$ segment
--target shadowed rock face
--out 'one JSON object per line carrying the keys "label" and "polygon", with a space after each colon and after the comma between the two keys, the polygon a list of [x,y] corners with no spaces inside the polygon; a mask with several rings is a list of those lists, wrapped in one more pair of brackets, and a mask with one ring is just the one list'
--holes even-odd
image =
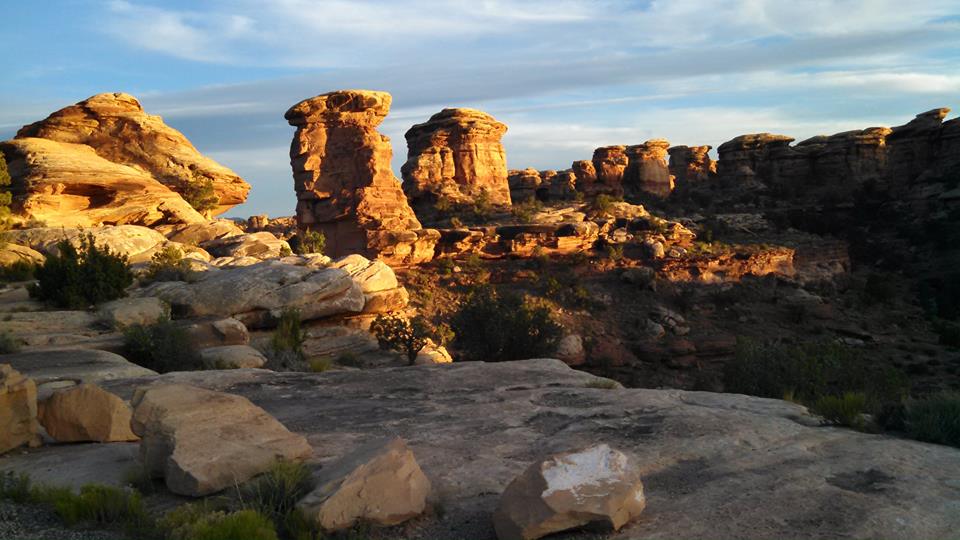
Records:
{"label": "shadowed rock face", "polygon": [[23,127],[17,132],[17,138],[41,138],[64,143],[82,144],[93,148],[97,155],[110,162],[135,168],[178,193],[197,176],[211,180],[220,203],[214,214],[222,213],[235,205],[244,202],[250,187],[244,180],[231,170],[200,154],[182,133],[164,124],[160,116],[146,114],[137,99],[125,93],[106,93],[96,95],[55,112],[45,119]]}
{"label": "shadowed rock face", "polygon": [[360,253],[385,259],[392,263],[416,263],[432,258],[431,235],[422,229],[390,167],[392,150],[389,139],[376,130],[389,111],[391,96],[385,92],[358,90],[343,90],[320,95],[300,102],[287,111],[284,118],[297,129],[292,142],[290,154],[298,202],[296,211],[298,227],[323,232],[327,238],[326,251],[332,256]]}
{"label": "shadowed rock face", "polygon": [[625,151],[628,159],[628,165],[623,176],[624,189],[628,194],[639,195],[645,193],[650,194],[663,198],[669,196],[674,186],[674,180],[669,171],[667,161],[667,150],[671,144],[664,139],[653,139],[641,144],[627,147]]}
{"label": "shadowed rock face", "polygon": [[668,148],[669,158],[669,171],[675,178],[676,185],[680,187],[690,184],[701,183],[712,179],[716,176],[717,166],[716,162],[710,158],[709,153],[712,147],[708,145],[691,147],[680,145]]}
{"label": "shadowed rock face", "polygon": [[427,122],[415,125],[405,135],[408,147],[408,159],[402,168],[403,188],[413,204],[428,204],[437,198],[444,197],[459,203],[470,203],[484,191],[491,204],[505,206],[512,204],[507,178],[506,155],[500,140],[508,127],[482,111],[464,108],[450,108],[433,115]]}

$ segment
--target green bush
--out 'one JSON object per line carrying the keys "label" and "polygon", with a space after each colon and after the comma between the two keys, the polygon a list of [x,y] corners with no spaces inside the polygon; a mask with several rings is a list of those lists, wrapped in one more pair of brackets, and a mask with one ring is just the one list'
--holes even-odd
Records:
{"label": "green bush", "polygon": [[215,209],[219,204],[219,198],[215,191],[212,179],[207,178],[194,171],[192,180],[183,184],[180,194],[194,209],[202,214],[206,214]]}
{"label": "green bush", "polygon": [[95,304],[119,298],[126,295],[125,289],[133,283],[133,275],[130,270],[126,256],[113,254],[107,247],[97,247],[92,234],[81,234],[79,251],[68,240],[61,241],[58,245],[59,255],[47,255],[43,265],[36,268],[35,274],[38,281],[30,289],[30,296],[57,306],[73,309],[83,309]]}
{"label": "green bush", "polygon": [[301,255],[308,254],[322,254],[325,248],[326,240],[325,236],[322,232],[316,231],[301,231],[291,242],[294,252]]}
{"label": "green bush", "polygon": [[542,210],[543,204],[535,198],[530,198],[518,204],[514,204],[511,209],[512,213],[517,220],[522,223],[529,223],[533,221],[533,218],[536,213]]}
{"label": "green bush", "polygon": [[836,342],[820,341],[792,345],[773,342],[762,343],[749,340],[739,340],[734,358],[726,364],[724,374],[725,391],[781,399],[789,395],[801,403],[814,404],[824,396],[841,396],[846,392],[863,392],[867,398],[866,409],[872,413],[885,404],[901,401],[906,393],[906,383],[902,374],[893,369],[873,365],[857,350]]}
{"label": "green bush", "polygon": [[422,316],[417,316],[411,319],[407,319],[399,316],[382,314],[377,316],[371,325],[370,331],[377,339],[381,349],[398,351],[405,355],[410,365],[413,365],[419,352],[426,346],[428,338],[432,337],[430,326]]}
{"label": "green bush", "polygon": [[19,352],[21,347],[21,341],[6,330],[0,330],[0,354],[10,354]]}
{"label": "green bush", "polygon": [[515,294],[500,294],[490,286],[482,286],[473,291],[454,316],[451,325],[456,336],[454,342],[457,348],[462,351],[467,359],[487,361],[500,361],[542,357],[551,354],[562,334],[562,327],[555,321],[551,310],[546,306],[534,304]]}
{"label": "green bush", "polygon": [[278,538],[273,522],[266,516],[254,510],[247,509],[234,512],[212,509],[208,504],[187,504],[169,512],[159,521],[159,526],[169,540],[277,540]]}
{"label": "green bush", "polygon": [[124,349],[126,358],[139,365],[161,373],[176,371],[189,371],[201,369],[203,364],[199,354],[191,342],[189,334],[185,329],[169,319],[164,318],[151,325],[132,325],[124,330]]}
{"label": "green bush", "polygon": [[[0,266],[0,283],[7,283],[23,281],[33,279],[36,265],[30,261],[20,260],[5,266]],[[2,246],[2,238],[0,238],[0,246]]]}
{"label": "green bush", "polygon": [[62,492],[53,497],[53,509],[67,525],[74,525],[88,522],[103,525],[111,525],[122,524],[130,526],[138,526],[147,522],[148,518],[139,493],[110,486],[92,484],[81,487],[79,495],[74,495],[71,491],[69,496]]}
{"label": "green bush", "polygon": [[147,269],[146,274],[147,279],[153,281],[185,281],[187,268],[184,258],[184,254],[179,247],[172,245],[167,245],[152,256],[151,261]]}
{"label": "green bush", "polygon": [[865,394],[861,392],[846,392],[841,396],[826,395],[820,398],[813,405],[812,409],[830,423],[860,429],[864,428],[863,414],[867,412],[867,399]]}
{"label": "green bush", "polygon": [[911,437],[923,441],[960,447],[960,393],[952,393],[945,392],[923,399],[909,401],[906,408],[906,425],[908,433]]}
{"label": "green bush", "polygon": [[621,198],[612,196],[607,194],[599,194],[593,200],[588,210],[591,215],[597,217],[609,216],[613,208],[614,203],[622,200]]}
{"label": "green bush", "polygon": [[279,370],[306,371],[308,368],[303,350],[303,346],[306,340],[306,331],[302,329],[300,312],[296,309],[284,309],[277,320],[277,325],[271,337],[269,350],[267,352],[269,369]]}
{"label": "green bush", "polygon": [[239,488],[238,496],[244,509],[255,511],[269,518],[280,528],[281,536],[288,536],[287,525],[297,519],[294,515],[296,508],[296,504],[314,488],[314,482],[310,470],[302,463],[283,461],[277,461],[268,472],[261,475]]}
{"label": "green bush", "polygon": [[31,481],[29,476],[24,473],[15,473],[12,471],[4,471],[0,473],[0,500],[7,500],[21,504],[30,502],[31,496]]}

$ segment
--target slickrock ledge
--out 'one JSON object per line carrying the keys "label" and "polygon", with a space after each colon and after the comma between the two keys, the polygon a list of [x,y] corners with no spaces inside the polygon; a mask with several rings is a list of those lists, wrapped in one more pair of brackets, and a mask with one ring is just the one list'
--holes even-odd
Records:
{"label": "slickrock ledge", "polygon": [[284,116],[291,125],[297,127],[290,152],[297,202],[296,216],[299,229],[322,231],[326,237],[326,253],[335,257],[356,253],[381,258],[392,264],[411,264],[430,260],[439,234],[422,228],[391,169],[392,148],[389,139],[376,129],[388,113],[392,97],[386,92],[362,90],[343,90],[324,94],[300,102],[289,109]]}
{"label": "slickrock ledge", "polygon": [[[405,438],[444,510],[444,519],[426,517],[404,533],[404,538],[495,539],[492,516],[507,485],[533,463],[548,455],[605,443],[631,457],[640,472],[647,503],[641,518],[610,537],[616,539],[669,538],[821,539],[826,537],[947,538],[960,528],[960,486],[944,472],[960,470],[960,451],[948,447],[818,425],[803,407],[789,402],[730,394],[644,389],[610,389],[609,381],[572,369],[555,359],[494,363],[470,363],[311,374],[240,370],[175,373],[154,377],[101,383],[104,389],[128,399],[136,386],[153,381],[188,384],[242,395],[306,439],[316,451],[314,461],[329,466],[366,444],[392,435]],[[82,455],[70,447],[49,447],[27,454],[0,457],[0,469],[29,470],[32,462],[58,463],[53,454],[77,456],[35,472],[36,479],[69,482],[89,465],[121,470],[134,458],[103,445]]]}

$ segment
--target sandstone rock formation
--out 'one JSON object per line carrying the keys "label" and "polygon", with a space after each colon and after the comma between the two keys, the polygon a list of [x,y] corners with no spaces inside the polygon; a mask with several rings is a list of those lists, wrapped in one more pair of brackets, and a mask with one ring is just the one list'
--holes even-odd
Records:
{"label": "sandstone rock formation", "polygon": [[36,350],[4,355],[2,359],[16,370],[34,381],[42,399],[51,394],[53,390],[84,383],[94,383],[99,385],[108,380],[156,375],[156,372],[131,363],[121,356],[108,351],[64,348],[53,350]]}
{"label": "sandstone rock formation", "polygon": [[75,247],[79,247],[81,235],[92,234],[97,246],[107,246],[114,253],[127,256],[132,263],[149,261],[153,254],[170,243],[161,233],[146,227],[133,225],[119,225],[81,229],[62,227],[49,227],[13,230],[5,232],[10,242],[29,247],[39,252],[53,254],[57,253],[57,244],[66,239]]}
{"label": "sandstone rock formation", "polygon": [[13,211],[21,221],[37,221],[67,228],[129,224],[150,226],[167,223],[200,223],[205,219],[176,193],[145,172],[132,166],[112,162],[99,155],[89,146],[36,138],[21,138],[0,143],[0,149],[6,157],[12,180]]}
{"label": "sandstone rock formation", "polygon": [[226,345],[207,348],[200,351],[201,358],[204,364],[207,369],[226,369],[259,368],[263,367],[267,361],[266,357],[258,350],[248,345],[237,344],[239,345]]}
{"label": "sandstone rock formation", "polygon": [[291,248],[287,242],[278,238],[270,232],[256,232],[236,235],[229,235],[203,242],[200,246],[214,257],[254,257],[260,259],[276,258],[291,253]]}
{"label": "sandstone rock formation", "polygon": [[98,306],[98,315],[103,323],[112,328],[122,328],[134,325],[148,325],[170,315],[170,309],[161,299],[147,297],[149,298],[123,298],[111,301]]}
{"label": "sandstone rock formation", "polygon": [[717,173],[717,163],[708,155],[712,147],[708,145],[700,146],[688,146],[680,145],[668,148],[669,158],[669,173],[674,175],[677,188],[692,184],[699,184],[714,179]]}
{"label": "sandstone rock formation", "polygon": [[296,211],[298,227],[323,232],[326,237],[326,250],[332,257],[358,253],[381,258],[392,263],[415,263],[431,259],[438,234],[423,230],[391,169],[392,150],[388,138],[375,130],[389,112],[392,97],[386,92],[345,90],[320,95],[300,102],[287,111],[285,118],[297,129],[292,142],[290,156],[298,202]]}
{"label": "sandstone rock formation", "polygon": [[596,169],[592,161],[586,160],[580,160],[572,162],[571,169],[576,178],[576,190],[585,194],[594,194],[598,189],[595,185],[597,181],[597,174]]}
{"label": "sandstone rock formation", "polygon": [[317,488],[300,501],[297,506],[307,518],[315,521],[324,530],[333,531],[347,529],[359,521],[384,526],[396,525],[423,513],[426,507],[426,499],[430,492],[431,484],[420,468],[413,453],[402,438],[395,438],[388,442],[373,442],[351,452],[341,460],[323,468],[317,478]]}
{"label": "sandstone rock formation", "polygon": [[138,390],[132,401],[134,411],[131,427],[141,438],[140,457],[146,471],[154,477],[164,477],[167,486],[173,493],[190,496],[204,496],[238,484],[266,471],[278,459],[298,460],[311,456],[312,449],[304,437],[291,433],[278,421],[243,397],[180,384],[163,384]]}
{"label": "sandstone rock formation", "polygon": [[554,455],[529,467],[509,484],[501,496],[494,520],[498,540],[530,540],[597,521],[609,524],[614,530],[618,530],[641,513],[646,503],[639,472],[626,455],[602,443],[587,448]]}
{"label": "sandstone rock formation", "polygon": [[27,444],[34,446],[39,444],[37,413],[37,389],[33,380],[24,376],[9,364],[0,364],[0,454]]}
{"label": "sandstone rock formation", "polygon": [[646,194],[650,194],[662,198],[668,197],[674,188],[674,179],[668,168],[667,159],[667,150],[671,144],[664,139],[652,139],[641,144],[626,147],[625,151],[628,162],[627,167],[623,173],[623,188],[626,194],[636,197]]}
{"label": "sandstone rock formation", "polygon": [[510,170],[508,174],[508,183],[512,200],[519,203],[535,198],[542,181],[540,174],[536,169],[530,168],[522,170]]}
{"label": "sandstone rock formation", "polygon": [[596,182],[584,191],[588,194],[606,194],[623,195],[623,176],[629,162],[629,158],[626,154],[626,146],[619,145],[596,148],[594,152],[592,161],[596,176]]}
{"label": "sandstone rock formation", "polygon": [[139,439],[131,430],[130,425],[132,413],[129,406],[117,396],[106,391],[94,384],[83,384],[54,392],[51,396],[40,403],[38,417],[41,424],[52,438],[59,442],[107,442],[134,441]]}
{"label": "sandstone rock formation", "polygon": [[740,185],[751,187],[760,181],[756,176],[764,177],[768,169],[765,158],[768,153],[787,148],[794,139],[788,136],[765,133],[742,135],[720,145],[718,149],[719,158],[718,167],[718,173],[721,179],[729,184]]}
{"label": "sandstone rock formation", "polygon": [[17,134],[17,138],[40,138],[63,143],[86,145],[107,161],[141,170],[157,181],[178,192],[186,185],[201,179],[210,179],[220,203],[214,214],[221,213],[245,201],[250,186],[231,170],[200,154],[183,134],[163,123],[160,117],[145,113],[138,100],[130,95],[122,93],[106,93],[97,95],[53,113],[47,119],[22,127]]}
{"label": "sandstone rock formation", "polygon": [[479,197],[486,197],[492,205],[511,206],[511,195],[508,183],[505,151],[500,141],[508,127],[482,111],[464,108],[450,108],[433,115],[428,121],[411,127],[405,134],[408,148],[408,159],[402,168],[403,188],[414,207],[431,206],[442,197],[453,203],[471,203]]}

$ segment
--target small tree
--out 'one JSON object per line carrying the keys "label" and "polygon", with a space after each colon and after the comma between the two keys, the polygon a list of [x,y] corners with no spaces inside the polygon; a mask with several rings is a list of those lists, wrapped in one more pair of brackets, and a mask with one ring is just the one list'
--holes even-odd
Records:
{"label": "small tree", "polygon": [[189,371],[201,369],[203,365],[200,355],[191,342],[188,330],[165,317],[153,324],[145,325],[133,325],[124,330],[124,346],[125,356],[138,365],[163,373],[174,371]]}
{"label": "small tree", "polygon": [[406,355],[409,364],[413,365],[419,352],[426,346],[428,338],[432,337],[430,326],[422,316],[416,316],[411,319],[406,319],[399,316],[380,314],[372,324],[370,330],[376,337],[381,348],[387,350],[395,350]]}
{"label": "small tree", "polygon": [[307,254],[322,254],[325,248],[326,239],[324,233],[317,231],[303,231],[297,235],[292,243],[295,252],[300,255]]}
{"label": "small tree", "polygon": [[205,177],[194,170],[192,180],[185,183],[182,188],[181,195],[193,208],[202,214],[207,215],[219,205],[219,198],[215,191],[212,179]]}
{"label": "small tree", "polygon": [[276,320],[277,324],[270,341],[270,349],[267,354],[272,370],[287,370],[302,371],[306,369],[306,361],[303,346],[307,337],[306,332],[301,326],[301,315],[298,309],[284,309]]}
{"label": "small tree", "polygon": [[83,309],[91,305],[123,297],[126,293],[125,289],[133,283],[133,276],[126,256],[114,254],[106,247],[96,247],[93,234],[80,234],[80,249],[75,248],[69,241],[64,240],[58,243],[58,255],[47,255],[43,265],[36,267],[35,276],[38,281],[30,288],[30,295],[35,298],[52,303],[60,307],[75,309]]}
{"label": "small tree", "polygon": [[11,180],[5,160],[4,154],[0,151],[0,231],[6,230],[10,224],[10,205],[12,201],[12,196],[9,190],[11,184]]}
{"label": "small tree", "polygon": [[184,281],[186,277],[186,264],[184,260],[184,255],[181,249],[174,245],[167,245],[153,255],[145,276],[150,280],[155,281]]}

